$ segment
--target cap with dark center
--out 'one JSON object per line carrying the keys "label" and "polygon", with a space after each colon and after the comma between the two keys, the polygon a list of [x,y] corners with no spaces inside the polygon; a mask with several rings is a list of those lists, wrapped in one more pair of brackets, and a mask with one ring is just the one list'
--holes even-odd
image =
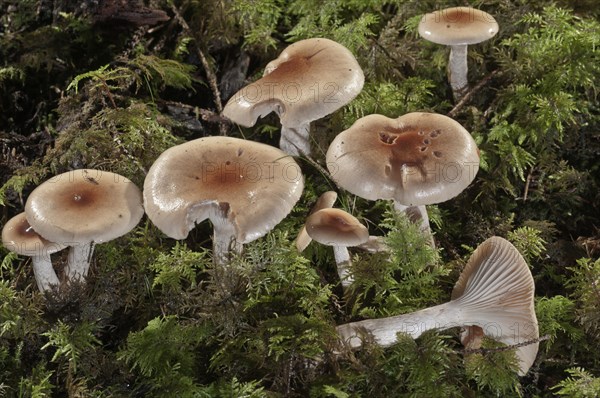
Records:
{"label": "cap with dark center", "polygon": [[2,233],[2,244],[9,250],[18,254],[31,257],[33,266],[34,274],[39,290],[44,291],[51,289],[53,285],[55,286],[59,285],[59,280],[52,266],[50,255],[65,248],[66,246],[46,240],[34,231],[27,220],[24,213],[20,213],[8,221],[3,228]]}
{"label": "cap with dark center", "polygon": [[459,123],[446,116],[430,113],[409,113],[394,120],[381,115],[369,115],[358,120],[347,130],[339,134],[333,141],[327,153],[327,164],[337,184],[352,193],[369,200],[384,199],[391,199],[403,205],[410,206],[433,204],[449,200],[464,190],[474,178],[479,168],[479,155],[477,147],[472,137]]}
{"label": "cap with dark center", "polygon": [[285,49],[278,58],[270,62],[265,69],[264,76],[257,81],[243,88],[230,99],[224,108],[223,115],[238,124],[248,127],[254,126],[258,118],[274,111],[279,115],[282,126],[280,147],[287,153],[294,155],[310,154],[310,146],[308,140],[309,123],[332,113],[352,100],[362,89],[364,82],[363,72],[351,52],[340,44],[328,39],[314,38],[296,42]]}
{"label": "cap with dark center", "polygon": [[367,241],[369,237],[367,228],[358,221],[355,217],[340,209],[330,208],[325,208],[310,215],[306,221],[306,226],[307,232],[311,238],[320,243],[332,246],[356,246]]}
{"label": "cap with dark center", "polygon": [[491,38],[498,33],[499,26],[493,16],[483,11],[468,7],[454,7],[425,14],[421,20],[418,27],[419,33],[425,39],[438,44],[449,45],[467,45],[476,44]]}
{"label": "cap with dark center", "polygon": [[208,218],[212,221],[215,234],[213,244],[217,250],[216,258],[222,254],[226,256],[233,241],[237,244],[244,244],[263,236],[282,220],[291,210],[300,197],[303,189],[303,177],[297,163],[279,149],[264,144],[235,138],[214,136],[198,139],[173,147],[162,153],[150,169],[144,183],[144,202],[147,214],[156,226],[168,236],[177,239],[184,239],[196,224]]}
{"label": "cap with dark center", "polygon": [[65,243],[80,242],[91,242],[100,243],[114,239],[127,233],[139,222],[144,213],[141,192],[129,179],[117,174],[101,170],[81,169],[58,175],[40,185],[30,195],[24,208],[28,220],[36,231],[45,238],[55,242]]}
{"label": "cap with dark center", "polygon": [[[334,204],[337,198],[337,193],[334,191],[327,191],[318,198],[309,215],[314,213],[319,210],[327,208],[331,208]],[[296,246],[298,251],[301,252],[309,245],[312,239],[306,231],[306,224],[301,229],[296,239]]]}
{"label": "cap with dark center", "polygon": [[87,274],[93,244],[109,241],[125,234],[137,225],[144,213],[141,191],[128,179],[120,175],[105,171],[89,169],[81,169],[60,174],[46,181],[32,191],[26,203],[25,210],[27,219],[36,232],[48,240],[71,246],[71,250],[67,272],[69,279],[83,277]]}
{"label": "cap with dark center", "polygon": [[347,247],[360,245],[368,241],[369,237],[368,229],[363,225],[352,215],[340,209],[330,208],[325,208],[311,214],[307,219],[305,224],[308,235],[317,242],[333,247],[338,273],[343,288],[347,287],[353,282],[353,278],[350,272],[351,259]]}

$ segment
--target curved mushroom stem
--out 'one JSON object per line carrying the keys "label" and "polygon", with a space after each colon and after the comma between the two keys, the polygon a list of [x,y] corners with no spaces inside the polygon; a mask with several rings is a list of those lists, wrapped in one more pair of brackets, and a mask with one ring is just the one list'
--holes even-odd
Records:
{"label": "curved mushroom stem", "polygon": [[455,102],[458,102],[465,94],[468,88],[467,71],[468,73],[467,56],[467,45],[452,45],[451,48],[449,60],[449,78],[452,89]]}
{"label": "curved mushroom stem", "polygon": [[282,126],[279,145],[281,150],[292,156],[310,155],[311,151],[309,137],[310,123],[306,123],[299,126],[292,127],[290,126]]}
{"label": "curved mushroom stem", "polygon": [[420,229],[425,236],[429,237],[430,241],[430,246],[435,249],[435,244],[431,230],[429,220],[428,214],[425,205],[415,206],[407,206],[394,201],[394,208],[397,212],[401,212],[406,214],[407,218],[414,224],[419,224]]}
{"label": "curved mushroom stem", "polygon": [[42,256],[36,256],[32,257],[32,262],[34,275],[37,285],[38,289],[42,292],[50,290],[55,286],[60,285],[60,282],[52,266],[51,260],[49,254],[46,254]]}
{"label": "curved mushroom stem", "polygon": [[70,249],[68,257],[68,262],[66,270],[67,281],[84,281],[88,273],[91,259],[94,248],[94,242],[85,243],[79,242],[73,244]]}
{"label": "curved mushroom stem", "polygon": [[376,319],[370,319],[341,325],[337,327],[337,331],[342,341],[347,342],[351,348],[359,348],[362,344],[362,339],[359,337],[368,333],[374,337],[376,343],[384,347],[389,346],[395,343],[397,339],[397,333],[402,332],[409,334],[412,338],[416,338],[426,331],[434,329],[444,329],[463,325],[465,321],[463,314],[459,307],[453,301],[414,312],[391,317]]}
{"label": "curved mushroom stem", "polygon": [[353,283],[354,279],[350,272],[351,259],[347,247],[343,246],[333,246],[334,255],[336,262],[338,274],[340,278],[343,289],[345,289]]}

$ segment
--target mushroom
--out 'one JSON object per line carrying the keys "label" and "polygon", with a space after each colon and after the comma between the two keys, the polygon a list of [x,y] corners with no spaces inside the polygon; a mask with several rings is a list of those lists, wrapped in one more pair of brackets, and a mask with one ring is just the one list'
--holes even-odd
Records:
{"label": "mushroom", "polygon": [[339,43],[323,38],[313,38],[299,41],[285,48],[278,58],[267,64],[263,77],[238,91],[228,102],[223,110],[223,115],[236,123],[246,127],[253,127],[258,118],[274,111],[279,115],[282,126],[280,141],[280,148],[285,152],[294,156],[311,154],[309,139],[310,122],[332,113],[352,100],[362,89],[364,82],[364,75],[358,63],[350,51]]}
{"label": "mushroom", "polygon": [[141,192],[137,186],[128,179],[120,175],[105,171],[90,169],[81,169],[60,174],[46,181],[33,190],[26,203],[25,212],[28,221],[36,232],[48,240],[70,246],[66,275],[69,281],[84,280],[88,272],[94,245],[112,240],[125,234],[137,225],[144,214]]}
{"label": "mushroom", "polygon": [[[476,143],[468,132],[459,123],[448,117],[440,114],[415,112],[393,119],[377,114],[369,115],[359,119],[348,129],[337,135],[329,147],[326,157],[327,165],[335,182],[341,187],[367,200],[393,199],[396,211],[412,211],[412,207],[444,202],[456,196],[466,188],[474,178],[479,168],[479,153]],[[426,210],[419,210],[423,230],[429,231],[429,224]]]}
{"label": "mushroom", "polygon": [[65,248],[66,246],[56,243],[48,241],[35,232],[28,222],[24,213],[20,213],[9,220],[2,229],[2,244],[9,250],[18,254],[31,257],[32,261],[34,275],[39,291],[44,292],[50,290],[54,287],[61,284],[52,266],[50,255]]}
{"label": "mushroom", "polygon": [[516,345],[516,354],[519,361],[519,374],[524,375],[534,362],[538,348],[539,331],[534,306],[534,282],[527,264],[516,248],[508,241],[499,237],[492,237],[483,242],[473,253],[458,280],[451,300],[446,303],[411,313],[385,318],[359,321],[338,326],[337,330],[341,339],[351,347],[361,347],[364,334],[371,334],[378,345],[387,346],[395,343],[399,332],[406,333],[415,338],[430,329],[443,329],[460,326],[467,327],[468,335],[463,332],[463,342],[479,338],[473,332],[480,332],[507,345]]}
{"label": "mushroom", "polygon": [[[311,210],[310,215],[322,209],[331,208],[337,199],[337,193],[334,191],[327,191],[320,196]],[[303,252],[312,240],[306,231],[306,225],[304,225],[299,232],[295,242],[298,252]]]}
{"label": "mushroom", "polygon": [[468,87],[467,74],[468,70],[467,59],[467,45],[476,44],[488,40],[497,34],[499,27],[495,19],[488,13],[468,7],[453,7],[424,15],[419,24],[418,29],[420,36],[429,41],[439,44],[450,46],[449,69],[449,78],[455,101],[459,101],[464,95]]}
{"label": "mushroom", "polygon": [[363,225],[352,215],[340,209],[330,208],[325,208],[315,212],[308,217],[305,224],[308,235],[317,242],[333,247],[338,272],[343,289],[347,287],[354,281],[349,271],[351,260],[347,247],[354,246],[367,242],[369,238],[368,229]]}
{"label": "mushroom", "polygon": [[196,224],[208,218],[213,224],[213,237],[214,259],[217,264],[229,263],[230,251],[241,253],[242,245],[263,236],[282,220],[291,210],[300,197],[304,186],[303,177],[297,163],[280,150],[269,145],[235,138],[214,136],[197,139],[170,148],[161,154],[149,170],[144,183],[144,206],[151,221],[168,236],[175,239],[184,239]]}

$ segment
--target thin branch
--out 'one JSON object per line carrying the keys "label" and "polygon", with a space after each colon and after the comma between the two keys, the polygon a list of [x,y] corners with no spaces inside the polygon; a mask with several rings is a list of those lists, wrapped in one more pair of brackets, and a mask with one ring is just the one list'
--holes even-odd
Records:
{"label": "thin branch", "polygon": [[495,352],[500,352],[509,351],[518,348],[537,343],[550,339],[550,335],[545,335],[538,338],[530,340],[525,341],[521,343],[506,346],[502,347],[493,348],[485,349],[487,348],[471,349],[466,349],[462,350],[464,354],[471,354],[478,353],[485,354]]}
{"label": "thin branch", "polygon": [[[183,29],[186,35],[194,38],[194,46],[198,56],[207,76],[208,82],[214,97],[215,106],[218,114],[222,113],[223,109],[220,92],[218,86],[216,76],[209,63],[204,53],[198,45],[198,41],[195,37],[192,30],[179,11],[179,9],[171,2],[171,7],[176,19]],[[220,121],[219,125],[220,135],[227,135],[227,125]]]}
{"label": "thin branch", "polygon": [[491,79],[501,72],[498,70],[494,70],[487,75],[467,92],[454,107],[451,111],[446,114],[450,117],[455,117],[462,108],[466,105],[473,95],[483,88]]}
{"label": "thin branch", "polygon": [[532,174],[534,170],[534,167],[532,167],[526,179],[526,183],[525,185],[523,197],[523,201],[526,201],[528,197],[529,187],[530,189],[530,184],[533,178]]}

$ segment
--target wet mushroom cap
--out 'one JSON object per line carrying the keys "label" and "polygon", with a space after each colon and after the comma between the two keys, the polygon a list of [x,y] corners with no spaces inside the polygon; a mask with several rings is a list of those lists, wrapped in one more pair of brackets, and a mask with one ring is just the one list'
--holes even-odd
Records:
{"label": "wet mushroom cap", "polygon": [[169,148],[159,156],[149,171],[144,184],[144,204],[148,215],[154,224],[167,235],[175,239],[184,239],[197,223],[206,218],[219,217],[234,225],[237,232],[236,239],[241,243],[247,243],[264,235],[282,220],[291,210],[300,197],[304,186],[300,168],[294,159],[277,148],[264,144],[235,138],[214,136],[202,138]]}
{"label": "wet mushroom cap", "polygon": [[311,238],[320,243],[332,246],[356,246],[366,242],[369,238],[368,229],[363,225],[352,215],[340,209],[331,208],[327,208],[318,211],[312,214],[307,218],[306,225],[307,232]]}
{"label": "wet mushroom cap", "polygon": [[25,213],[20,213],[9,220],[2,229],[2,243],[8,249],[18,254],[32,257],[35,256],[42,256],[56,252],[66,248],[66,246],[46,240],[33,230],[26,218]]}
{"label": "wet mushroom cap", "polygon": [[27,219],[36,232],[48,240],[67,244],[77,242],[92,242],[100,243],[114,239],[127,233],[137,225],[144,213],[141,192],[137,186],[128,179],[120,175],[106,171],[87,169],[80,169],[58,175],[46,181],[32,191],[26,203],[25,210]]}
{"label": "wet mushroom cap", "polygon": [[424,15],[419,24],[418,30],[420,35],[427,40],[436,43],[444,45],[467,45],[479,43],[489,39],[496,35],[499,28],[498,24],[492,15],[482,11],[468,7],[454,7],[449,9],[440,10],[430,13]]}
{"label": "wet mushroom cap", "polygon": [[333,112],[349,102],[361,91],[364,83],[364,75],[358,63],[351,52],[341,44],[325,38],[313,38],[296,42],[285,49],[278,58],[267,64],[263,78],[243,88],[230,99],[224,108],[223,115],[238,124],[248,127],[253,126],[258,118],[276,110],[283,126],[298,126],[323,117]]}
{"label": "wet mushroom cap", "polygon": [[443,202],[456,196],[469,185],[474,178],[479,168],[479,153],[473,138],[459,123],[448,117],[439,114],[415,112],[393,119],[380,115],[369,115],[358,120],[348,129],[337,135],[329,147],[326,158],[328,168],[337,184],[352,193],[368,200],[393,199],[406,206],[426,205]]}

